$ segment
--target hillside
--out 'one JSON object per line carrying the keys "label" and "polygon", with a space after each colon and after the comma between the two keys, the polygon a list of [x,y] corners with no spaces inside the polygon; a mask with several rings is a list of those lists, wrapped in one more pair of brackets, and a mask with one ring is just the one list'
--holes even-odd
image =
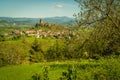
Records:
{"label": "hillside", "polygon": [[[0,17],[0,27],[5,26],[34,26],[38,21],[39,23],[39,19],[41,18],[18,18],[6,17]],[[62,17],[52,17],[42,18],[45,22],[56,24],[69,24],[67,23],[71,24],[75,22],[73,18],[69,18],[69,17],[64,16]]]}

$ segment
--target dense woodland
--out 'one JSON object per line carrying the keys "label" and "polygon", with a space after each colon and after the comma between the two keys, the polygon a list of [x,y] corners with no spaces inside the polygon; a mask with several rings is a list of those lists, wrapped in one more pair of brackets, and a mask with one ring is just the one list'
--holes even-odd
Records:
{"label": "dense woodland", "polygon": [[[75,0],[78,4],[79,2],[80,11],[78,14],[74,14],[74,15],[76,22],[73,24],[62,25],[58,24],[53,24],[45,22],[43,22],[40,18],[40,22],[36,23],[33,27],[0,27],[0,66],[2,67],[8,65],[30,64],[48,62],[52,62],[57,61],[59,62],[71,60],[79,62],[82,62],[82,60],[87,60],[88,62],[93,62],[93,63],[83,65],[79,63],[74,63],[68,66],[67,72],[62,71],[62,76],[57,80],[119,80],[120,78],[120,67],[119,63],[120,49],[120,0]],[[43,78],[38,74],[33,75],[32,78],[34,80],[49,80],[48,75],[48,69],[47,71],[48,66],[44,66],[43,73]],[[27,31],[31,31],[29,30],[35,31],[33,35],[34,36],[27,36],[31,33],[24,33]],[[18,34],[14,31],[23,32],[23,34]],[[96,71],[92,73],[92,68]],[[82,71],[77,73],[77,69]],[[82,70],[83,70],[87,71],[83,73]],[[61,65],[59,63],[58,67]],[[66,65],[68,64],[63,64]]]}

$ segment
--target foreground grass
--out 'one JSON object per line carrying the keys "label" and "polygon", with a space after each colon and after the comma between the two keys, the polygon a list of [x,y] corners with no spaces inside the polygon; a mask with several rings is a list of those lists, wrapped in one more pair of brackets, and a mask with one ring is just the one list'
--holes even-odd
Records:
{"label": "foreground grass", "polygon": [[[57,80],[62,76],[62,72],[66,72],[68,68],[68,65],[72,65],[76,66],[77,74],[77,80],[119,80],[120,78],[120,63],[119,65],[120,60],[118,59],[102,59],[97,61],[95,60],[82,60],[76,61],[76,60],[60,62],[45,62],[33,64],[26,64],[18,65],[12,66],[14,65],[2,67],[0,69],[0,80],[32,80],[31,77],[36,73],[40,74],[41,76],[43,72],[43,67],[46,66],[48,66],[48,73],[49,71],[48,75],[50,80]],[[66,78],[65,80],[67,80]]]}
{"label": "foreground grass", "polygon": [[52,62],[44,63],[30,64],[19,65],[13,66],[14,65],[2,67],[0,69],[0,80],[29,80],[33,74],[38,73],[42,73],[43,69],[43,67],[47,65],[48,67],[49,65],[49,72],[50,80],[56,80],[60,77],[62,72],[67,70],[68,64],[85,64],[89,62],[85,61],[84,61],[80,63],[81,62],[71,61],[67,61],[63,62]]}

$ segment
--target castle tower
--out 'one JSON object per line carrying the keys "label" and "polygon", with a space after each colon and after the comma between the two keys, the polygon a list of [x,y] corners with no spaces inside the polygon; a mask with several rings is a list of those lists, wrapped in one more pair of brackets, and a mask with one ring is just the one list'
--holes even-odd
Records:
{"label": "castle tower", "polygon": [[44,24],[44,22],[41,18],[40,20],[40,24]]}

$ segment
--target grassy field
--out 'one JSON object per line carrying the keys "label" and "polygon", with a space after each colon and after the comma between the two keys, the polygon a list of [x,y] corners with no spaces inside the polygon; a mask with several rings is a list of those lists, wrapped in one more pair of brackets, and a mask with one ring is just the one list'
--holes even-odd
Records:
{"label": "grassy field", "polygon": [[[50,78],[50,80],[56,80],[60,77],[62,72],[67,71],[67,68],[69,64],[73,64],[72,65],[74,64],[83,65],[83,66],[89,63],[88,61],[84,61],[80,62],[76,61],[67,61],[63,62],[52,62],[44,63],[30,64],[19,65],[13,66],[14,65],[2,67],[0,69],[0,80],[29,80],[32,76],[33,75],[36,73],[38,73],[42,74],[43,68],[45,66],[49,66],[48,68],[49,74],[48,74]],[[96,62],[92,62],[91,62],[93,66],[94,64],[94,63],[96,64],[94,65],[98,65],[95,63]]]}
{"label": "grassy field", "polygon": [[[3,45],[7,45],[7,44],[12,46],[13,45],[21,46],[19,47],[22,48],[27,47],[26,51],[30,51],[28,50],[30,49],[32,44],[33,44],[35,40],[36,39],[32,37],[28,37],[26,38],[25,39],[25,44],[22,38],[17,40],[10,40],[2,42],[0,42],[0,47]],[[37,39],[40,44],[43,51],[45,51],[50,47],[56,43],[56,40],[59,41],[60,45],[64,44],[63,43],[62,40],[54,39],[49,38],[45,39],[44,39],[41,38]]]}
{"label": "grassy field", "polygon": [[[120,66],[119,64],[120,60],[118,59],[108,59],[92,60],[86,60],[80,59],[82,60],[73,60],[58,62],[59,61],[53,62],[45,62],[33,64],[27,64],[17,65],[13,65],[2,67],[0,67],[0,80],[33,80],[32,77],[33,75],[37,73],[41,75],[42,77],[43,73],[44,66],[47,66],[48,68],[48,74],[49,80],[57,80],[62,76],[62,72],[67,72],[68,68],[69,64],[70,65],[74,66],[77,72],[77,80],[111,80],[109,79],[114,80],[119,80],[120,78]],[[64,79],[67,80],[69,79]]]}

